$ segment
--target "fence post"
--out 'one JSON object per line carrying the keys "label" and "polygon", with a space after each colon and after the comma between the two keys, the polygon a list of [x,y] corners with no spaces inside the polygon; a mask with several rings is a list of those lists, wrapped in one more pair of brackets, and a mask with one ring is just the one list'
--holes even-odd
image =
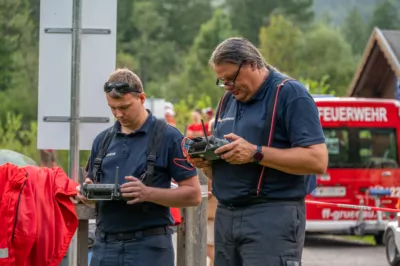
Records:
{"label": "fence post", "polygon": [[202,201],[200,205],[196,207],[192,207],[184,208],[182,213],[183,219],[183,223],[178,227],[177,244],[177,266],[207,266],[207,212],[208,190],[208,185],[207,178],[201,169],[197,169],[202,191]]}

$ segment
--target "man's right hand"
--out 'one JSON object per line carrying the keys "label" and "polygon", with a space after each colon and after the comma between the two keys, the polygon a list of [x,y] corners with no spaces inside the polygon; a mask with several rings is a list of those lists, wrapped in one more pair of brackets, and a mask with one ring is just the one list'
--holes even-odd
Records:
{"label": "man's right hand", "polygon": [[[76,197],[78,200],[82,202],[86,205],[93,208],[94,206],[95,201],[88,200],[87,198],[80,194],[81,185],[78,185],[76,188],[76,189],[78,193]],[[86,178],[84,182],[84,184],[93,184],[93,182],[90,178]]]}

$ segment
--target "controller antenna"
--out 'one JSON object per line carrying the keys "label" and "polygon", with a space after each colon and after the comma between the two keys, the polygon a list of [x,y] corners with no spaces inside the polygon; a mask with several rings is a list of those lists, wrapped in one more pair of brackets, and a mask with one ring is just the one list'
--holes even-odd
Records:
{"label": "controller antenna", "polygon": [[206,131],[203,119],[201,119],[201,122],[204,135],[206,140],[207,146],[208,147],[209,146],[209,142]]}
{"label": "controller antenna", "polygon": [[119,166],[116,166],[116,172],[115,179],[114,194],[116,197],[118,194],[118,187],[119,181],[118,183],[119,179]]}

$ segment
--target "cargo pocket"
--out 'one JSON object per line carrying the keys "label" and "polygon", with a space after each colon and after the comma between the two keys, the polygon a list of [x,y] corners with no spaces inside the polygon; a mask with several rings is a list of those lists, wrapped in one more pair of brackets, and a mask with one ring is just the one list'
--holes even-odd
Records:
{"label": "cargo pocket", "polygon": [[[297,207],[295,206],[286,206],[283,208],[287,214],[285,218],[287,220],[286,224],[288,225],[288,229],[286,237],[289,241],[297,244],[300,236],[300,219]],[[284,222],[281,223],[284,224]]]}
{"label": "cargo pocket", "polygon": [[300,227],[300,216],[299,211],[297,206],[295,207],[293,207],[293,215],[292,226],[293,238],[293,242],[297,243],[299,240],[301,232]]}

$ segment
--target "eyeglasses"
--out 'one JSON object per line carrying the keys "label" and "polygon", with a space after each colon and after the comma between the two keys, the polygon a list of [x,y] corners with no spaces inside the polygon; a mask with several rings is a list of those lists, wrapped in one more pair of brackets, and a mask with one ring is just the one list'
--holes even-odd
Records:
{"label": "eyeglasses", "polygon": [[231,81],[226,81],[223,79],[216,78],[216,85],[220,87],[224,88],[228,86],[234,86],[237,78],[240,72],[242,65],[243,65],[243,61],[240,61],[238,69],[234,77]]}
{"label": "eyeglasses", "polygon": [[131,87],[128,83],[122,82],[106,82],[104,85],[104,92],[108,93],[115,89],[116,92],[124,94],[129,93],[133,93],[131,92],[138,93],[142,93],[142,91],[141,91],[135,87]]}

